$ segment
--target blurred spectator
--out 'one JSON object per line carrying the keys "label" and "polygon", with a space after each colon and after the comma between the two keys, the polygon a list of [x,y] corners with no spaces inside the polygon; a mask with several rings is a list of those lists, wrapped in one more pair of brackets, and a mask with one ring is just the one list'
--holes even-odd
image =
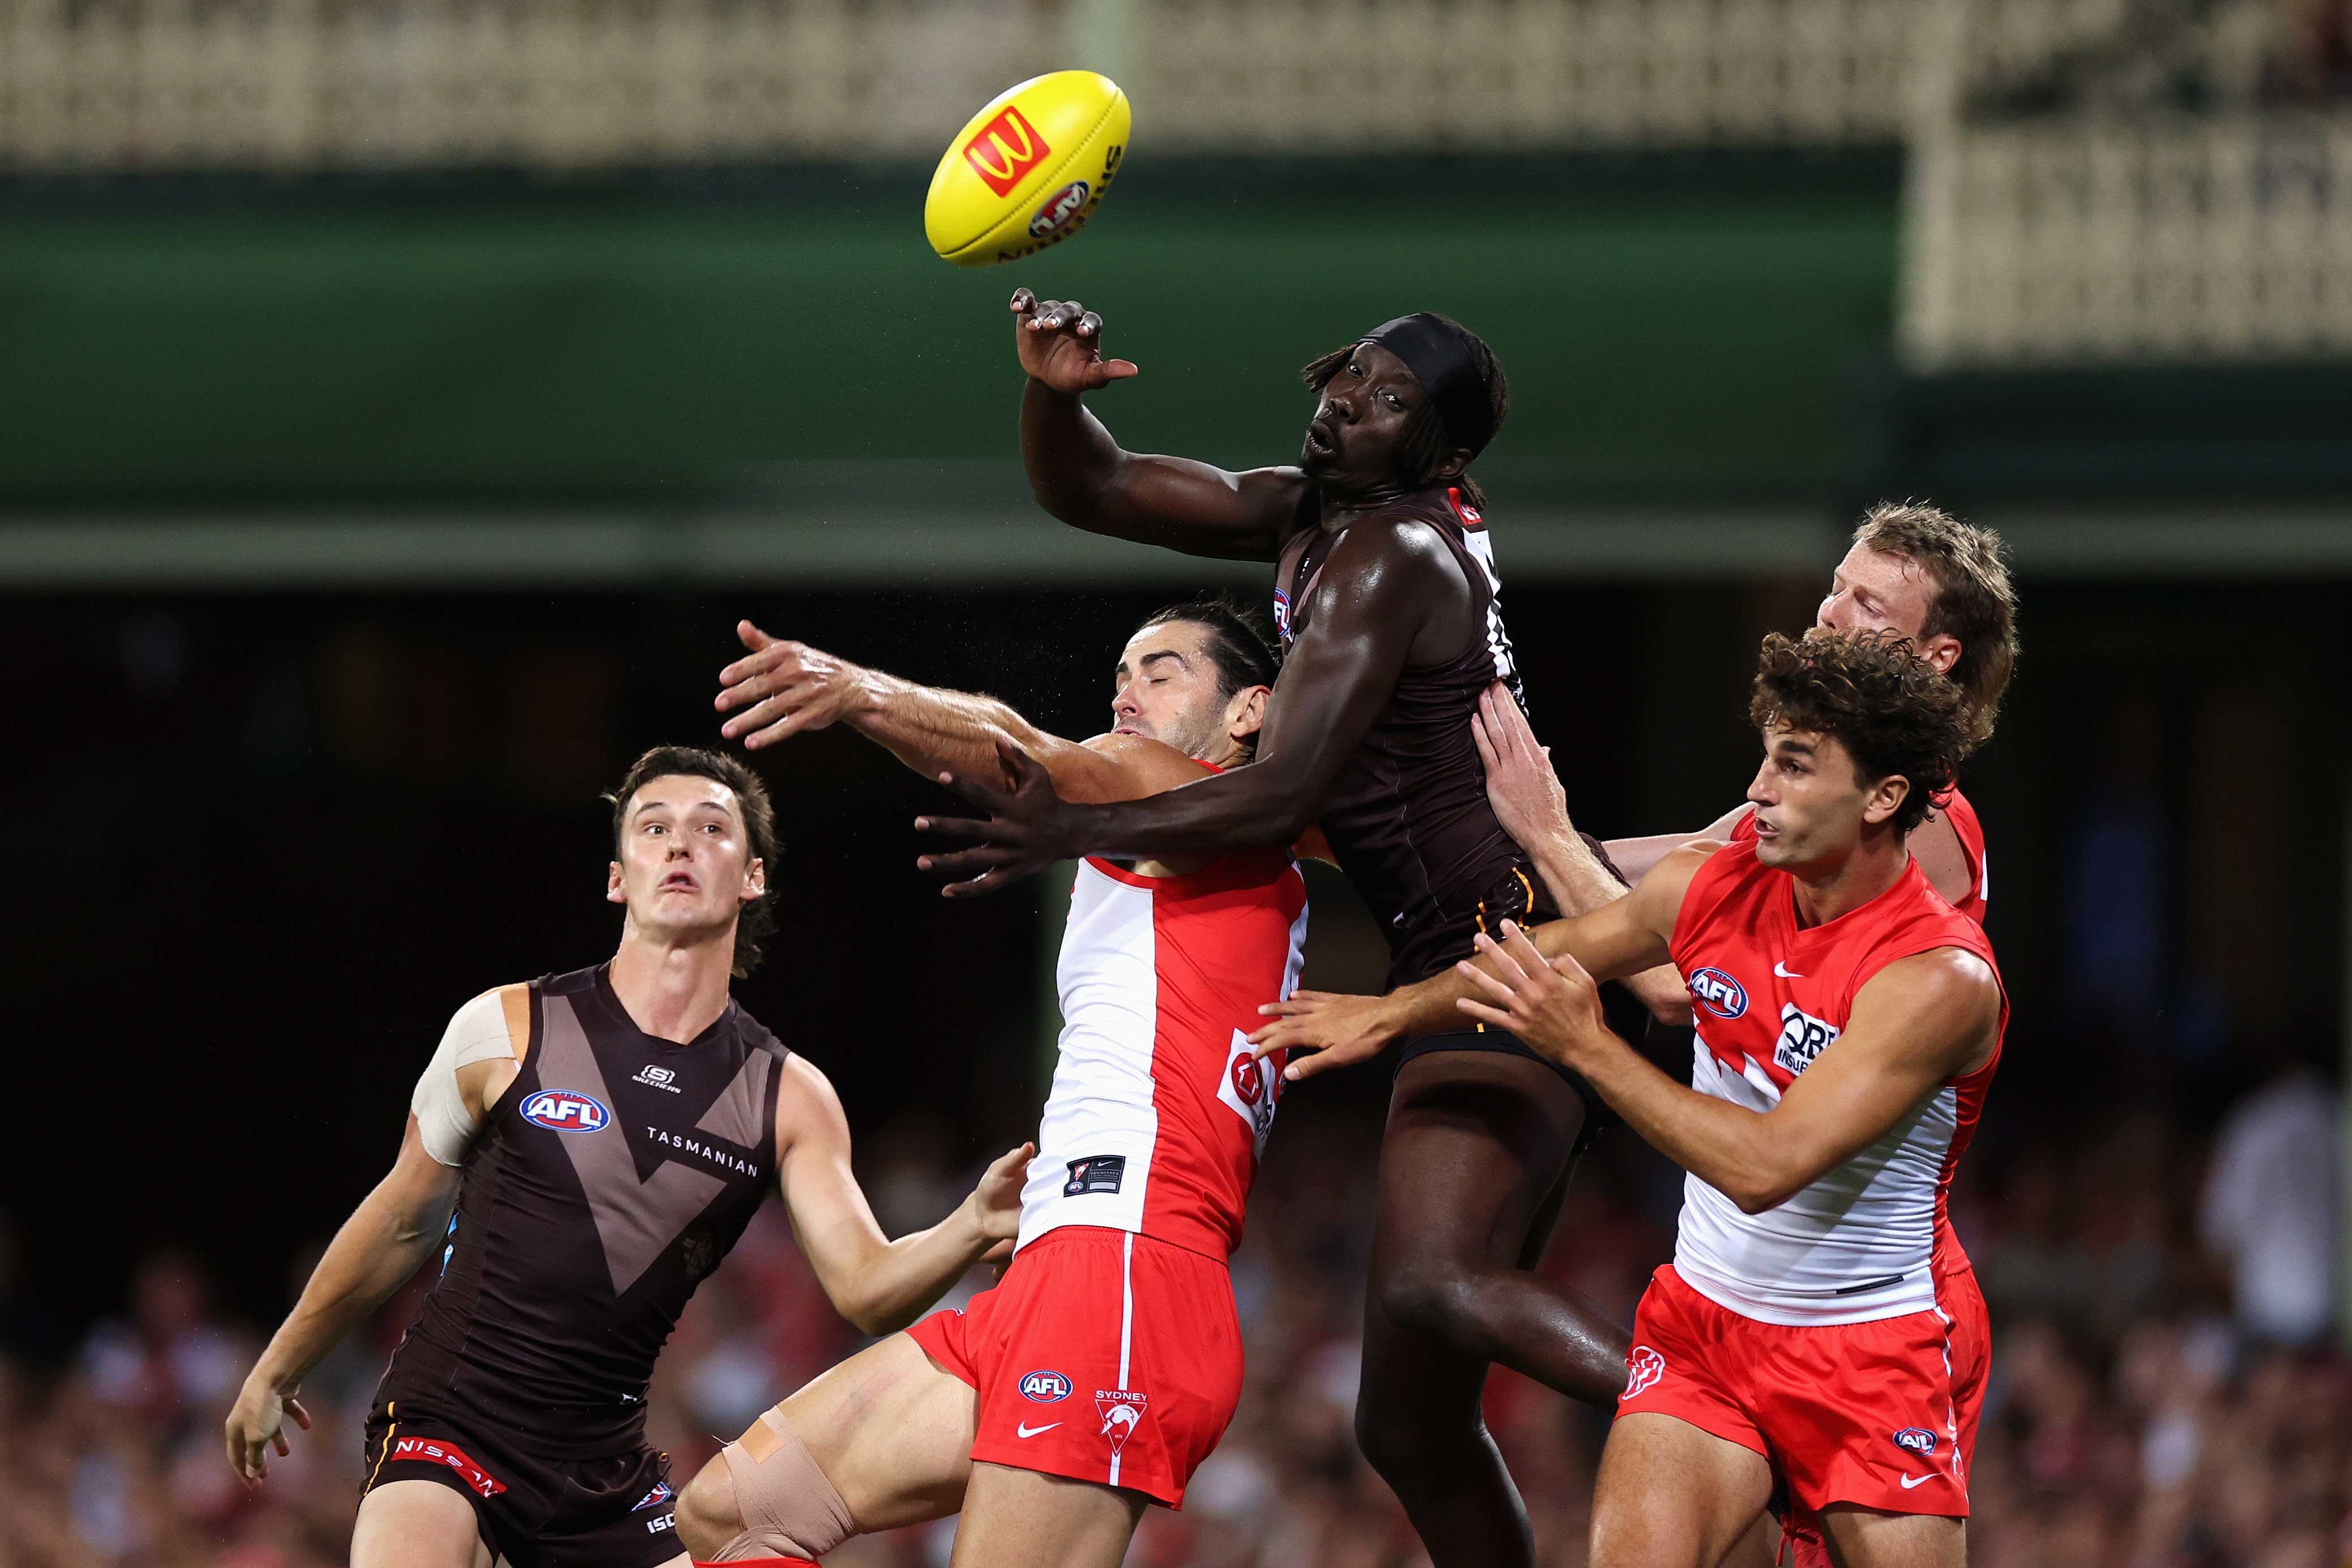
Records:
{"label": "blurred spectator", "polygon": [[2339,1109],[2335,1095],[2308,1070],[2294,1070],[2243,1100],[2221,1126],[2201,1206],[2201,1232],[2207,1246],[2229,1262],[2237,1322],[2249,1334],[2292,1346],[2310,1345],[2326,1334],[2333,1322],[2336,1292],[2340,1164]]}

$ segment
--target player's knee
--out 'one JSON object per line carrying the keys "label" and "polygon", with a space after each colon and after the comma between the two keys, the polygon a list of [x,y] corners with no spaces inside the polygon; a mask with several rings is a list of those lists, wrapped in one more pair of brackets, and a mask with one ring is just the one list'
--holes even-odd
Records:
{"label": "player's knee", "polygon": [[1378,1297],[1381,1310],[1391,1322],[1421,1334],[1449,1343],[1457,1342],[1473,1281],[1469,1272],[1452,1260],[1433,1258],[1413,1259],[1391,1268],[1379,1283]]}
{"label": "player's knee", "polygon": [[713,1457],[689,1482],[677,1500],[676,1524],[680,1540],[696,1559],[712,1561],[743,1529],[730,1468],[724,1457]]}

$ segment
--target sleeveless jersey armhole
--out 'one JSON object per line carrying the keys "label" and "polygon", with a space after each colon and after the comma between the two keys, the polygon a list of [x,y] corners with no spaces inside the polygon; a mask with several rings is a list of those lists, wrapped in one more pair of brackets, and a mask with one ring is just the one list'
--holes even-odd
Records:
{"label": "sleeveless jersey armhole", "polygon": [[410,1103],[426,1153],[440,1165],[461,1166],[484,1122],[467,1109],[457,1076],[460,1069],[477,1062],[509,1058],[520,1067],[527,1058],[530,1041],[530,988],[519,983],[483,993],[459,1009],[452,1018],[433,1057],[417,1083]]}

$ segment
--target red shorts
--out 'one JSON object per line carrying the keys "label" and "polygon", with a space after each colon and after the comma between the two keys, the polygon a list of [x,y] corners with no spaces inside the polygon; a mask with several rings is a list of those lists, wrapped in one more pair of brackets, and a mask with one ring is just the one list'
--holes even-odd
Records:
{"label": "red shorts", "polygon": [[1790,1326],[1762,1322],[1734,1312],[1693,1290],[1670,1265],[1657,1270],[1638,1307],[1620,1414],[1666,1414],[1764,1456],[1788,1485],[1791,1503],[1803,1515],[1841,1501],[1888,1512],[1968,1516],[1966,1477],[1972,1456],[1989,1364],[1989,1325],[1972,1272],[1963,1270],[1940,1282],[1940,1308],[1851,1325]]}
{"label": "red shorts", "polygon": [[976,1295],[964,1310],[936,1312],[907,1331],[937,1364],[974,1387],[980,1396],[972,1459],[1136,1490],[1173,1509],[1181,1506],[1185,1485],[1222,1437],[1239,1403],[1244,1355],[1228,1270],[1221,1260],[1147,1237],[1092,1227],[1062,1227],[1021,1249],[999,1286]]}

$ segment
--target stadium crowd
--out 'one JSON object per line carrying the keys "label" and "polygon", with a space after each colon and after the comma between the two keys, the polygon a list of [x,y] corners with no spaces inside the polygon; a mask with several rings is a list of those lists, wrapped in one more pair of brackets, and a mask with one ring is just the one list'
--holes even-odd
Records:
{"label": "stadium crowd", "polygon": [[[2000,1137],[1963,1168],[1952,1210],[1997,1314],[1996,1366],[1974,1473],[1971,1560],[1986,1568],[2318,1568],[2352,1560],[2352,1369],[2331,1345],[2335,1100],[2315,1079],[2288,1076],[2242,1101],[2212,1139],[2192,1138],[2156,1114],[2125,1114],[2091,1137]],[[0,1568],[152,1564],[159,1568],[324,1568],[342,1563],[360,1479],[360,1422],[382,1364],[415,1307],[422,1279],[318,1371],[304,1393],[314,1420],[257,1497],[244,1492],[222,1458],[221,1424],[264,1328],[222,1317],[200,1260],[160,1251],[138,1264],[122,1310],[72,1343],[58,1334],[0,1230]],[[1195,1479],[1183,1512],[1150,1510],[1129,1559],[1149,1568],[1398,1568],[1425,1561],[1398,1507],[1358,1455],[1349,1431],[1375,1128],[1299,1103],[1274,1139],[1233,1277],[1247,1340],[1250,1389],[1225,1443]],[[660,1363],[649,1421],[683,1478],[773,1399],[855,1346],[856,1336],[826,1306],[773,1204],[704,1289]],[[1649,1270],[1670,1255],[1676,1175],[1621,1132],[1604,1138],[1575,1185],[1547,1268],[1627,1319]],[[1603,1419],[1510,1374],[1497,1373],[1488,1395],[1489,1422],[1527,1495],[1541,1563],[1580,1564]],[[940,1159],[945,1128],[911,1115],[866,1143],[865,1178],[887,1228],[925,1224],[958,1198],[970,1176]],[[952,1522],[851,1542],[828,1568],[945,1568]]]}

